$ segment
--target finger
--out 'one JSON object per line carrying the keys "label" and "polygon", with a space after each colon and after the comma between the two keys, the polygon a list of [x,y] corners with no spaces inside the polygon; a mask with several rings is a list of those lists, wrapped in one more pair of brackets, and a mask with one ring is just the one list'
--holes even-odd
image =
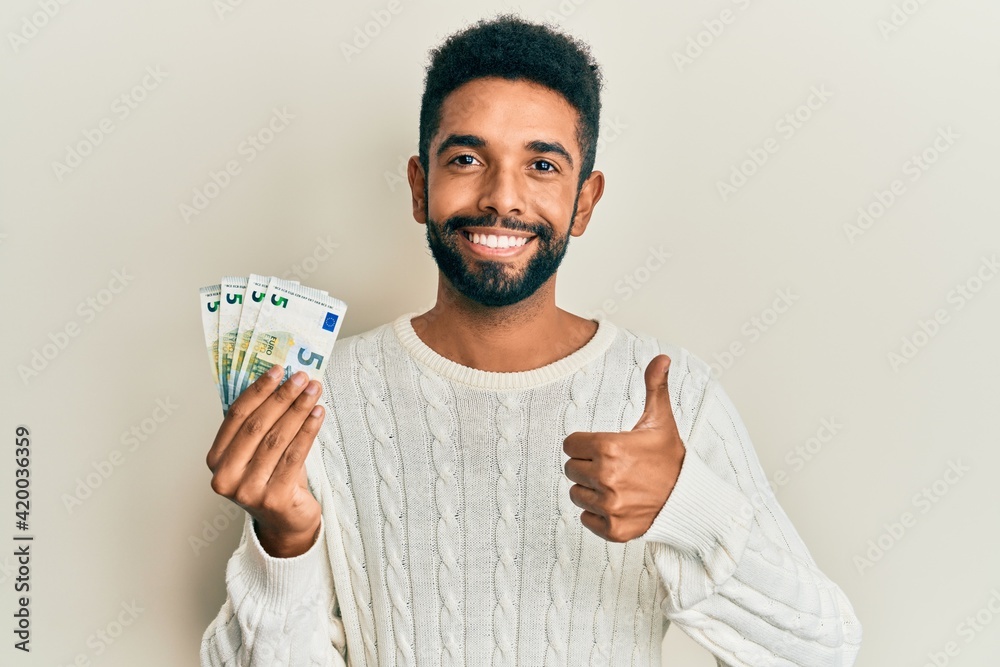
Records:
{"label": "finger", "polygon": [[568,459],[564,465],[564,472],[567,478],[576,483],[592,489],[598,489],[599,487],[595,474],[595,470],[593,462],[584,460],[574,459]]}
{"label": "finger", "polygon": [[229,470],[230,474],[241,476],[247,465],[253,456],[261,440],[270,430],[304,389],[308,381],[306,372],[298,371],[282,384],[272,393],[251,413],[245,417],[226,449],[220,455],[218,465]]}
{"label": "finger", "polygon": [[598,515],[585,510],[581,514],[580,519],[583,525],[592,532],[601,537],[606,539],[608,524],[606,519]]}
{"label": "finger", "polygon": [[222,454],[228,446],[248,416],[254,412],[274,391],[279,386],[283,370],[280,366],[275,365],[246,388],[229,408],[213,442],[206,459],[209,468],[214,472],[217,467]]}
{"label": "finger", "polygon": [[604,517],[606,514],[600,506],[601,497],[599,493],[590,488],[579,485],[572,485],[569,490],[570,500],[577,506],[591,513]]}
{"label": "finger", "polygon": [[575,459],[589,460],[594,458],[594,453],[597,447],[598,439],[595,437],[601,434],[588,432],[573,432],[564,439],[563,450],[566,454]]}
{"label": "finger", "polygon": [[632,430],[659,428],[668,428],[674,424],[674,418],[670,403],[670,398],[668,385],[669,369],[671,362],[670,357],[664,354],[659,354],[650,361],[645,371],[644,378],[646,389],[646,396],[643,413]]}
{"label": "finger", "polygon": [[293,484],[299,479],[310,449],[317,436],[324,419],[325,410],[322,405],[315,405],[273,469],[269,485],[279,484],[284,485]]}
{"label": "finger", "polygon": [[320,395],[321,387],[320,382],[313,380],[304,389],[262,439],[244,471],[243,479],[246,483],[258,485],[262,487],[267,484],[277,463],[309,415]]}

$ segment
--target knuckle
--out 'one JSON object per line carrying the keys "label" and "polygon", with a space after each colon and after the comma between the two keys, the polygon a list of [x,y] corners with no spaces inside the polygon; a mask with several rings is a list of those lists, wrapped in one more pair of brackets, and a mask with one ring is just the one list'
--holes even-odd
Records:
{"label": "knuckle", "polygon": [[216,474],[212,476],[211,485],[212,490],[217,494],[222,496],[229,497],[229,490],[230,492],[229,484],[224,480],[222,476]]}
{"label": "knuckle", "polygon": [[249,413],[245,408],[243,403],[238,398],[229,408],[224,419],[231,423],[235,421],[241,421],[247,417]]}
{"label": "knuckle", "polygon": [[620,486],[620,468],[614,461],[602,460],[597,465],[596,481],[600,484],[603,490],[613,491]]}
{"label": "knuckle", "polygon": [[602,457],[611,460],[617,459],[621,453],[621,449],[617,441],[608,439],[602,442],[600,451]]}
{"label": "knuckle", "polygon": [[627,541],[628,537],[626,533],[628,528],[623,521],[610,516],[605,519],[605,529],[607,540],[614,542],[622,542]]}
{"label": "knuckle", "polygon": [[253,506],[255,498],[255,494],[246,485],[242,485],[233,493],[232,498],[237,504],[245,506]]}
{"label": "knuckle", "polygon": [[620,516],[623,509],[623,504],[619,495],[613,492],[607,498],[603,504],[603,510],[607,516]]}
{"label": "knuckle", "polygon": [[274,449],[282,444],[279,431],[271,430],[264,437],[261,442],[261,446],[268,452],[273,451]]}
{"label": "knuckle", "polygon": [[318,434],[321,427],[321,420],[306,420],[300,428],[302,433],[307,436],[310,442],[314,440]]}
{"label": "knuckle", "polygon": [[[305,438],[310,444],[315,441],[321,426],[319,422],[321,420],[307,420],[307,422],[302,424],[299,431],[300,437],[305,436]],[[308,423],[310,422],[316,422],[318,423]]]}
{"label": "knuckle", "polygon": [[246,390],[252,392],[252,395],[259,396],[267,392],[266,382],[261,381],[266,377],[262,375],[255,381],[248,386]]}
{"label": "knuckle", "polygon": [[300,463],[303,459],[301,452],[298,449],[288,449],[283,456],[285,464],[289,467],[294,467]]}
{"label": "knuckle", "polygon": [[293,468],[299,465],[303,461],[303,457],[299,451],[295,450],[290,450],[283,455],[285,462],[288,467]]}
{"label": "knuckle", "polygon": [[296,400],[292,402],[288,409],[296,414],[301,415],[308,412],[312,406],[312,397],[303,393],[298,396]]}
{"label": "knuckle", "polygon": [[321,405],[321,409],[317,419],[306,419],[303,426],[306,432],[310,433],[314,436],[319,433],[329,412],[325,407]]}
{"label": "knuckle", "polygon": [[610,473],[610,469],[606,461],[602,459],[596,459],[594,462],[594,481],[599,485],[603,487],[609,483]]}
{"label": "knuckle", "polygon": [[261,498],[260,507],[263,511],[270,513],[274,513],[282,509],[281,504],[275,493],[267,493]]}
{"label": "knuckle", "polygon": [[245,432],[250,435],[256,435],[262,431],[264,427],[264,425],[262,417],[258,415],[250,415],[244,422],[242,427]]}
{"label": "knuckle", "polygon": [[297,396],[296,387],[290,382],[285,382],[279,387],[275,393],[275,395],[279,402],[283,403],[287,403],[293,400]]}

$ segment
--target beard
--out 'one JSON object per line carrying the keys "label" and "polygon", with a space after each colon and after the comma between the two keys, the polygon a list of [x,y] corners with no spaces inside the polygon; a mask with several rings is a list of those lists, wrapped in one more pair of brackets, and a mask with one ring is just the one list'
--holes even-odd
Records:
{"label": "beard", "polygon": [[[440,271],[460,294],[473,301],[487,307],[501,307],[516,304],[531,296],[556,272],[567,250],[577,208],[578,194],[565,237],[555,237],[550,227],[541,224],[535,225],[512,218],[499,219],[495,214],[477,217],[453,216],[441,223],[432,220],[425,209],[427,243]],[[470,267],[458,245],[462,227],[495,227],[500,234],[504,228],[536,235],[530,242],[537,246],[521,271],[510,262],[475,258]]]}

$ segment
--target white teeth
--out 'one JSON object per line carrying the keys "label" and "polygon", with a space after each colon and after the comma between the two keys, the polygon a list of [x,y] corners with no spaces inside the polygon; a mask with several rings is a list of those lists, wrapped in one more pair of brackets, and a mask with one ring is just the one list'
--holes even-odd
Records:
{"label": "white teeth", "polygon": [[519,247],[524,245],[529,240],[521,237],[488,235],[475,233],[469,234],[467,232],[467,237],[471,237],[472,242],[480,245],[484,245],[493,248],[498,248],[502,249],[512,247]]}

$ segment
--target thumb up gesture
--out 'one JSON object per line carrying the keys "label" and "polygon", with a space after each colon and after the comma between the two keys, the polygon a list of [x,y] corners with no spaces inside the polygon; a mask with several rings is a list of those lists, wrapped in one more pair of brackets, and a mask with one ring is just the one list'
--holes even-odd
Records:
{"label": "thumb up gesture", "polygon": [[563,467],[566,475],[575,484],[568,489],[572,502],[584,510],[580,518],[583,525],[597,535],[611,542],[625,542],[645,533],[667,500],[676,482],[685,453],[685,447],[679,435],[670,404],[668,388],[668,371],[671,359],[666,355],[660,354],[652,359],[645,370],[646,399],[643,413],[630,432],[573,432],[565,438],[563,450],[570,458]]}

